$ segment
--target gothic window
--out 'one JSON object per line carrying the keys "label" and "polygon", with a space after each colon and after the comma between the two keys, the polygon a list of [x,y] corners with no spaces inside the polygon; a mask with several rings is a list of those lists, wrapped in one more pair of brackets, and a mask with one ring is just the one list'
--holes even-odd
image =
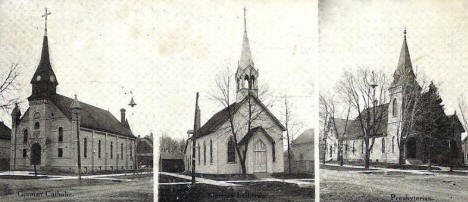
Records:
{"label": "gothic window", "polygon": [[200,147],[199,143],[197,143],[198,155],[198,165],[200,165],[200,155],[201,157],[200,152]]}
{"label": "gothic window", "polygon": [[394,151],[394,141],[395,137],[393,135],[392,140],[392,154]]}
{"label": "gothic window", "polygon": [[355,151],[355,140],[353,140],[352,145],[352,152],[354,155]]}
{"label": "gothic window", "polygon": [[35,122],[34,127],[34,129],[38,130],[40,127],[40,123],[39,122]]}
{"label": "gothic window", "polygon": [[272,159],[274,163],[276,160],[276,156],[275,143],[272,143]]}
{"label": "gothic window", "polygon": [[255,76],[252,76],[251,79],[251,89],[255,89],[255,84],[254,86],[255,82]]}
{"label": "gothic window", "polygon": [[385,140],[386,139],[382,138],[382,153],[385,153]]}
{"label": "gothic window", "polygon": [[392,104],[392,114],[395,118],[397,116],[398,110],[397,101],[395,97]]}
{"label": "gothic window", "polygon": [[227,149],[227,158],[228,156],[227,161],[229,163],[235,163],[235,144],[232,138],[233,137],[231,137],[228,142]]}
{"label": "gothic window", "polygon": [[133,155],[132,148],[132,144],[129,145],[130,149],[130,159],[134,159],[131,157],[133,156],[132,153]]}
{"label": "gothic window", "polygon": [[58,132],[58,140],[59,142],[63,142],[63,128],[61,127],[59,127]]}
{"label": "gothic window", "polygon": [[204,161],[204,165],[206,165],[206,145],[204,141],[203,143],[203,152],[204,156],[203,154],[204,159],[203,163]]}
{"label": "gothic window", "polygon": [[24,130],[23,135],[23,143],[27,143],[28,139],[28,130],[26,130],[28,129]]}
{"label": "gothic window", "polygon": [[333,150],[333,146],[331,145],[330,144],[330,149],[329,156],[332,157]]}
{"label": "gothic window", "polygon": [[84,158],[87,158],[87,138],[84,138],[83,143],[83,152]]}
{"label": "gothic window", "polygon": [[247,84],[248,86],[250,82],[249,81],[249,77],[246,75],[245,75],[243,83],[243,88],[247,88]]}
{"label": "gothic window", "polygon": [[111,142],[110,149],[110,159],[114,158],[113,157],[113,142]]}
{"label": "gothic window", "polygon": [[212,141],[210,138],[210,162],[212,165],[213,161],[213,152],[212,149],[213,151]]}
{"label": "gothic window", "polygon": [[101,140],[99,140],[98,143],[98,158],[101,158]]}
{"label": "gothic window", "polygon": [[23,158],[26,158],[27,156],[27,150],[25,149],[23,149]]}
{"label": "gothic window", "polygon": [[58,148],[58,157],[61,158],[63,157],[63,148]]}
{"label": "gothic window", "polygon": [[303,158],[304,158],[302,152],[300,155],[300,159],[302,162]]}

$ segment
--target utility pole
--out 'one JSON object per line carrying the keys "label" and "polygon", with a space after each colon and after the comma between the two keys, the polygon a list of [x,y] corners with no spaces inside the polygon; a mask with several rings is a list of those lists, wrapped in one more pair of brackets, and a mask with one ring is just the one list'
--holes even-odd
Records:
{"label": "utility pole", "polygon": [[196,154],[195,156],[196,148],[195,150],[196,144],[196,136],[198,128],[197,124],[198,112],[198,102],[199,94],[197,91],[196,96],[195,112],[194,117],[194,126],[192,138],[192,181],[192,185],[195,185],[195,160]]}

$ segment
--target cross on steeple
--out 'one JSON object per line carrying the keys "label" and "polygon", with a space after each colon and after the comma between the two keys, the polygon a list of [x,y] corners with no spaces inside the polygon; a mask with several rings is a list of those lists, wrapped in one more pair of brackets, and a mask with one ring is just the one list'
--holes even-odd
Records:
{"label": "cross on steeple", "polygon": [[47,9],[46,7],[45,10],[45,14],[41,16],[45,18],[45,36],[47,36],[47,16],[52,14],[50,13],[52,12],[48,12]]}

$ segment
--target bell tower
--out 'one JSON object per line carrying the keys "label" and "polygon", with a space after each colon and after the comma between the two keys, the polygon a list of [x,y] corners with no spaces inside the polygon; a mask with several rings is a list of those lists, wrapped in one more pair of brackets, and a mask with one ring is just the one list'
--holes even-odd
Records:
{"label": "bell tower", "polygon": [[49,56],[48,40],[47,31],[47,16],[51,14],[49,11],[48,13],[46,8],[44,16],[45,18],[45,28],[42,47],[41,58],[38,66],[30,82],[32,86],[32,93],[28,100],[30,101],[43,99],[56,94],[56,87],[58,84],[55,74],[52,69]]}
{"label": "bell tower", "polygon": [[242,100],[250,93],[250,95],[258,96],[258,78],[259,74],[257,69],[255,69],[254,64],[251,53],[250,46],[247,33],[246,24],[246,10],[244,7],[244,30],[242,46],[241,54],[239,62],[238,61],[238,66],[235,77],[237,85],[236,89],[237,91],[236,100],[238,102]]}

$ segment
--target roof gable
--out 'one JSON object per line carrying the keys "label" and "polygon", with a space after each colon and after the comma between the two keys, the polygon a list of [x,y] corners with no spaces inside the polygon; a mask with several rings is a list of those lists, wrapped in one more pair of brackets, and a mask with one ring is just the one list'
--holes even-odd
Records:
{"label": "roof gable", "polygon": [[299,144],[314,143],[314,129],[310,129],[306,130],[298,137],[291,142],[294,144]]}
{"label": "roof gable", "polygon": [[[236,114],[243,104],[247,101],[248,97],[245,97],[242,101],[234,103],[220,111],[214,114],[198,131],[196,135],[197,138],[207,135],[214,132],[229,119],[229,111],[230,111],[234,114]],[[254,96],[251,95],[251,96],[255,102],[259,104],[269,117],[271,117],[277,126],[279,126],[284,132],[286,129],[281,123],[271,112],[259,99]]]}

